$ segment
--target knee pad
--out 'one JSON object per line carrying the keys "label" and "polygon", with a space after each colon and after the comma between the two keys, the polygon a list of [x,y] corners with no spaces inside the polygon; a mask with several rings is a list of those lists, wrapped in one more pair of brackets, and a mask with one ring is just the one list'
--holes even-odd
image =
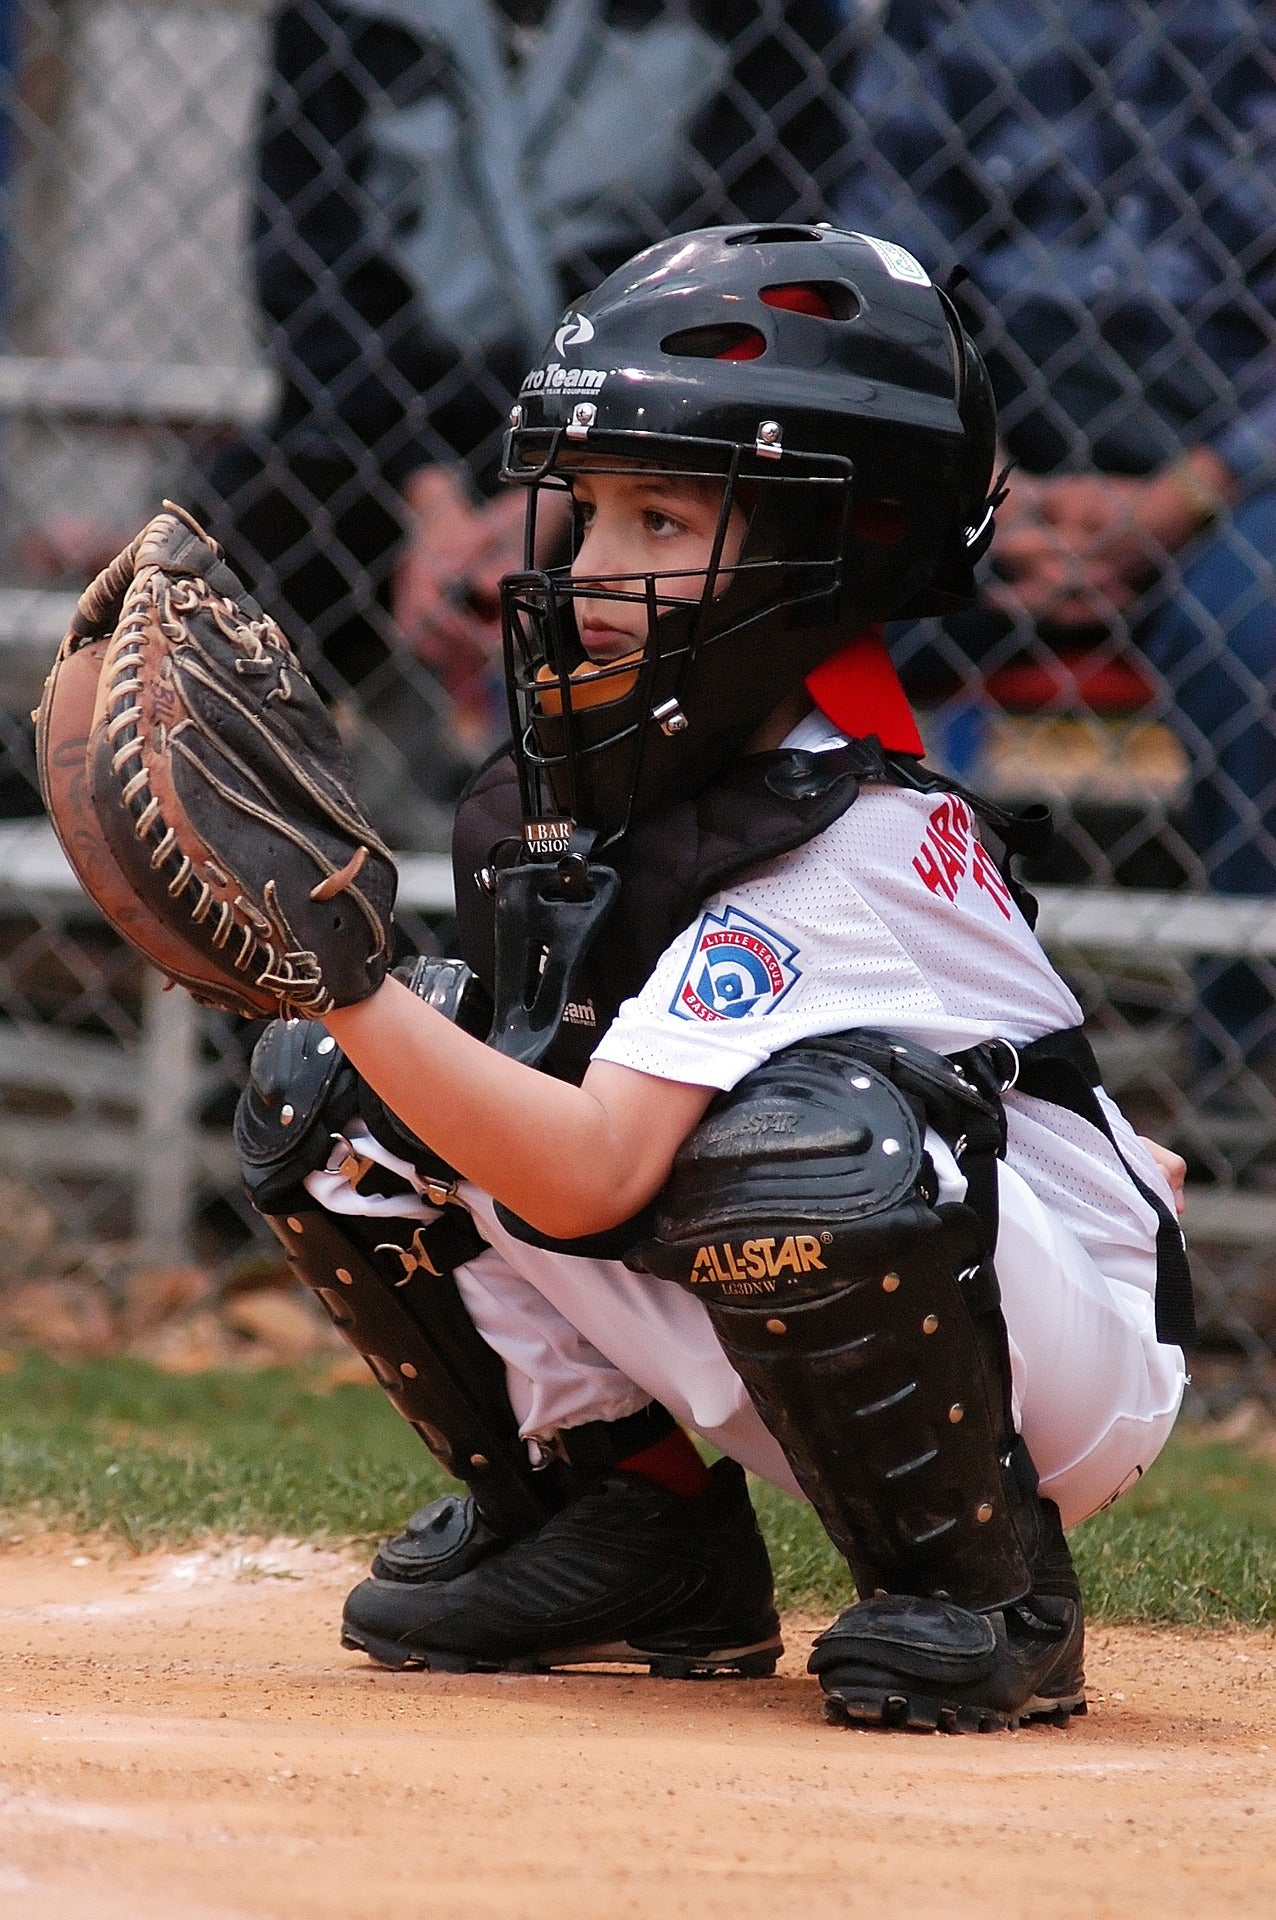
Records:
{"label": "knee pad", "polygon": [[[266,1217],[299,1203],[306,1175],[326,1166],[334,1138],[343,1135],[356,1115],[387,1150],[411,1165],[439,1203],[456,1188],[456,1171],[410,1132],[352,1068],[322,1023],[293,1020],[271,1021],[254,1049],[249,1082],[236,1106],[235,1139],[245,1185],[256,1209]],[[393,976],[465,1031],[485,1033],[491,1004],[480,982],[463,962],[418,956],[395,967]],[[410,1191],[408,1184],[391,1175],[380,1182],[386,1191]]]}
{"label": "knee pad", "polygon": [[776,1055],[718,1101],[681,1150],[659,1204],[656,1235],[641,1250],[642,1265],[703,1299],[721,1344],[865,1595],[878,1591],[948,1595],[976,1609],[1008,1603],[1028,1591],[1038,1526],[1035,1473],[1010,1420],[1008,1350],[994,1266],[996,1215],[969,1203],[936,1205],[938,1182],[924,1143],[927,1124],[937,1126],[973,1177],[977,1160],[993,1180],[971,1178],[971,1193],[995,1191],[995,1156],[1005,1134],[999,1100],[941,1057],[887,1035],[864,1031],[803,1042]]}

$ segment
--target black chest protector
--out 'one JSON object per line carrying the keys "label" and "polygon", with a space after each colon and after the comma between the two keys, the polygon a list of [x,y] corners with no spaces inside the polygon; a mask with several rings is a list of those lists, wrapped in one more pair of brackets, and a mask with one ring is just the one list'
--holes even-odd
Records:
{"label": "black chest protector", "polygon": [[[1012,873],[1012,856],[1044,852],[1051,833],[1049,810],[1042,805],[1012,815],[910,755],[884,750],[875,735],[818,754],[790,748],[745,757],[708,784],[694,799],[645,815],[609,855],[587,939],[563,939],[557,993],[543,995],[541,1038],[522,1026],[523,1058],[558,1078],[579,1085],[597,1042],[625,999],[641,990],[668,944],[691,923],[705,900],[730,882],[815,838],[852,806],[865,783],[926,793],[956,793],[969,805],[1012,896],[1031,927],[1037,903]],[[528,982],[554,974],[553,921],[523,917],[538,888],[516,892],[509,880],[543,875],[553,893],[553,860],[529,863],[515,767],[507,755],[480,771],[459,808],[452,846],[461,955],[498,1003],[491,1043],[515,1052],[501,1040],[503,1014],[509,1036],[519,1024],[501,1004],[517,974],[508,948],[524,949],[514,955]],[[1095,1092],[1100,1076],[1081,1028],[1046,1037],[1016,1051],[1017,1084],[1022,1092],[1066,1106],[1108,1137],[1141,1196],[1158,1214],[1158,1337],[1179,1344],[1194,1331],[1191,1285],[1181,1230],[1169,1209],[1126,1163]],[[613,1232],[572,1243],[550,1240],[500,1209],[506,1224],[531,1243],[601,1257],[624,1257],[645,1221],[627,1223]],[[498,899],[505,917],[500,936],[506,949],[498,966]]]}
{"label": "black chest protector", "polygon": [[[815,838],[850,808],[867,782],[926,792],[960,792],[990,833],[1004,870],[1012,853],[1039,851],[1049,836],[1049,818],[1044,808],[1013,817],[927,768],[914,756],[886,752],[872,735],[820,753],[786,749],[752,755],[734,763],[693,799],[646,814],[606,856],[619,878],[619,892],[582,956],[572,963],[561,1021],[535,1063],[545,1072],[578,1085],[596,1045],[623,1001],[640,991],[669,943],[692,922],[705,899],[734,880]],[[524,856],[523,819],[514,762],[506,755],[482,769],[460,805],[454,830],[453,857],[461,956],[497,998],[496,875]],[[1031,924],[1036,905],[1006,870],[1006,878]]]}

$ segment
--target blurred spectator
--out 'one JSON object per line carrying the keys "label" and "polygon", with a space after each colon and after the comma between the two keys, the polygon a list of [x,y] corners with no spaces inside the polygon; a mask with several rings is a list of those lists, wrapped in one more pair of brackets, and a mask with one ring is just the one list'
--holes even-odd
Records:
{"label": "blurred spectator", "polygon": [[[649,240],[715,220],[819,217],[843,141],[837,47],[843,33],[837,0],[337,0],[301,0],[278,10],[261,132],[254,257],[269,352],[284,377],[285,395],[275,430],[229,448],[211,476],[227,544],[287,625],[314,650],[330,691],[357,686],[359,709],[402,746],[418,782],[444,800],[458,775],[457,756],[429,708],[432,683],[451,694],[450,726],[477,752],[494,730],[497,579],[521,560],[521,503],[491,493],[501,431],[523,373],[570,302]],[[392,664],[399,634],[437,676],[403,676]]]}
{"label": "blurred spectator", "polygon": [[[942,283],[959,264],[972,276],[957,294],[977,321],[997,386],[1006,452],[1019,463],[999,523],[985,608],[948,624],[947,644],[989,667],[1007,661],[1033,633],[1067,655],[1130,635],[1165,676],[1193,773],[1195,830],[1208,884],[1226,893],[1276,893],[1276,580],[1276,12],[1261,0],[890,0],[853,81],[852,167],[840,193],[841,221],[906,243]],[[1203,1094],[1222,1091],[1242,1058],[1271,1061],[1276,1025],[1270,973],[1214,964],[1202,978]]]}
{"label": "blurred spectator", "polygon": [[7,334],[10,299],[8,251],[11,241],[12,205],[11,168],[12,168],[15,0],[0,0],[0,204],[3,210],[0,214],[0,314]]}

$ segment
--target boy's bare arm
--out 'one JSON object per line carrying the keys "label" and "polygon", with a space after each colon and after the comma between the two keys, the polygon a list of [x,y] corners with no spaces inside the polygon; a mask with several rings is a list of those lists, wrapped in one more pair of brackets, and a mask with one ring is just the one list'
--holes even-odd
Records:
{"label": "boy's bare arm", "polygon": [[501,1056],[459,1029],[396,981],[389,978],[372,998],[330,1014],[325,1021],[350,1061],[405,1124],[456,1168],[543,1233],[566,1238],[602,1231],[630,1217],[658,1193],[668,1178],[674,1155],[713,1097],[713,1089],[664,1080],[605,1062],[594,1063],[580,1088],[569,1085]]}

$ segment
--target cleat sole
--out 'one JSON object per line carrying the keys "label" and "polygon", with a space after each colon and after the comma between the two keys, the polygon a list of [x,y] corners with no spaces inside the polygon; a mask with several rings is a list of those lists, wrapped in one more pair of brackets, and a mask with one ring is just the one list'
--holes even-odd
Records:
{"label": "cleat sole", "polygon": [[647,1665],[651,1677],[664,1679],[759,1678],[772,1676],[784,1649],[779,1638],[747,1646],[700,1653],[651,1652],[623,1643],[545,1650],[534,1655],[520,1654],[503,1659],[413,1647],[343,1626],[340,1644],[347,1650],[363,1652],[378,1665],[394,1671],[424,1671],[459,1674],[504,1672],[509,1673],[543,1674],[559,1667],[608,1664]]}
{"label": "cleat sole", "polygon": [[465,1654],[415,1648],[343,1627],[340,1644],[347,1650],[363,1652],[378,1665],[393,1671],[433,1671],[463,1674],[475,1671],[499,1671],[499,1662],[485,1663]]}
{"label": "cleat sole", "polygon": [[956,1734],[1008,1731],[1031,1721],[1066,1729],[1072,1717],[1085,1715],[1087,1708],[1083,1695],[1060,1701],[1035,1698],[1013,1713],[966,1703],[953,1703],[918,1693],[886,1692],[879,1688],[842,1687],[825,1694],[825,1719],[832,1725]]}
{"label": "cleat sole", "polygon": [[1066,1727],[1073,1717],[1084,1717],[1089,1710],[1083,1691],[1063,1698],[1036,1697],[1020,1710],[1019,1719],[1023,1721]]}
{"label": "cleat sole", "polygon": [[776,1642],[769,1645],[708,1655],[640,1655],[648,1661],[649,1673],[654,1679],[763,1678],[773,1676],[784,1649],[782,1643]]}

